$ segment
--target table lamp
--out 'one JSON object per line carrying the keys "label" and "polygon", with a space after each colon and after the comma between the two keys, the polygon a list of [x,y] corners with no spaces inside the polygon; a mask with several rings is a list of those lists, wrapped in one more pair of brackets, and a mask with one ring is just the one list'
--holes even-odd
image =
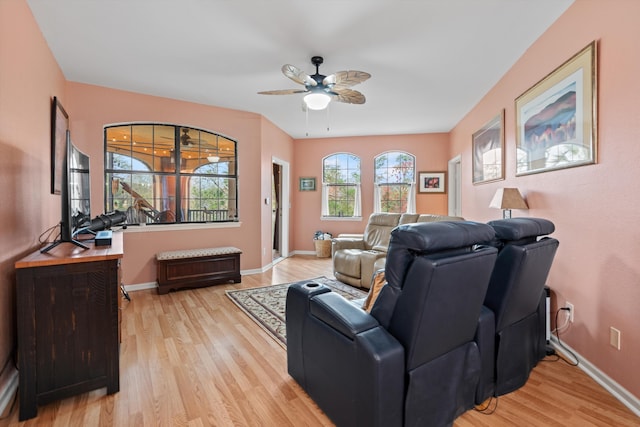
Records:
{"label": "table lamp", "polygon": [[498,188],[488,207],[502,209],[503,211],[503,219],[511,218],[511,209],[528,209],[528,206],[517,188]]}

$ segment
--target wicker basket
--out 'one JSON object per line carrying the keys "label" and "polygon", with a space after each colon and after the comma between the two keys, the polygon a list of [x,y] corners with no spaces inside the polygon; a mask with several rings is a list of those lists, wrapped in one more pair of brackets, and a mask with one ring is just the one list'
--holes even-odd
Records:
{"label": "wicker basket", "polygon": [[322,258],[331,257],[331,240],[314,240],[316,253],[317,257]]}

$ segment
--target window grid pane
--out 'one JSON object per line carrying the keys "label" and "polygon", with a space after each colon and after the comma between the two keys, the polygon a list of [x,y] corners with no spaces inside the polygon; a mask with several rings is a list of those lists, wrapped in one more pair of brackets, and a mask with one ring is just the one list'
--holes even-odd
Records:
{"label": "window grid pane", "polygon": [[392,213],[404,213],[407,211],[407,207],[409,192],[409,184],[385,184],[380,186],[382,211]]}
{"label": "window grid pane", "polygon": [[389,152],[379,155],[374,159],[375,175],[375,181],[379,192],[381,212],[398,213],[403,213],[407,212],[410,193],[410,186],[415,182],[415,157],[409,153],[403,152]]}
{"label": "window grid pane", "polygon": [[326,199],[322,203],[327,205],[322,208],[326,216],[335,217],[353,217],[356,204],[356,198],[360,198],[357,188],[360,183],[360,158],[350,153],[338,153],[327,156],[323,160],[323,184],[325,185]]}
{"label": "window grid pane", "polygon": [[118,210],[127,213],[127,224],[189,222],[232,221],[237,219],[237,177],[235,173],[237,161],[236,142],[213,133],[197,129],[170,125],[134,124],[105,128],[105,174],[106,190],[105,199],[107,211]]}
{"label": "window grid pane", "polygon": [[344,217],[352,217],[354,212],[356,189],[355,185],[329,185],[327,190],[328,192],[329,216]]}

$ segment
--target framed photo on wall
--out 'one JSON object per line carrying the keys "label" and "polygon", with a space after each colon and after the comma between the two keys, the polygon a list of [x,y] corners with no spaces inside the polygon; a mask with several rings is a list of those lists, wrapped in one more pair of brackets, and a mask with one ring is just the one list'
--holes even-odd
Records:
{"label": "framed photo on wall", "polygon": [[61,194],[63,174],[64,157],[66,156],[66,135],[69,123],[68,115],[56,96],[52,100],[51,123],[51,194]]}
{"label": "framed photo on wall", "polygon": [[419,193],[446,193],[446,172],[442,171],[443,172],[437,171],[439,172],[419,172],[418,177],[418,187]]}
{"label": "framed photo on wall", "polygon": [[481,184],[504,179],[504,108],[486,124],[472,135],[472,166],[473,172],[472,176],[473,184]]}
{"label": "framed photo on wall", "polygon": [[314,177],[300,177],[299,180],[299,191],[316,191],[316,178]]}
{"label": "framed photo on wall", "polygon": [[548,171],[596,163],[597,159],[597,45],[595,40],[515,100],[516,114],[516,141],[517,155],[516,176]]}

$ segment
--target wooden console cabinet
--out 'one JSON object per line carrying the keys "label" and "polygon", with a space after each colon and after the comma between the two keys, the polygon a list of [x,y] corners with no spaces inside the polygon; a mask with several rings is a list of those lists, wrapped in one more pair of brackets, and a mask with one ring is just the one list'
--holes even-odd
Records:
{"label": "wooden console cabinet", "polygon": [[37,416],[37,405],[46,403],[106,386],[107,395],[119,392],[119,340],[120,262],[123,255],[122,233],[114,233],[112,245],[107,247],[96,247],[91,243],[86,243],[90,248],[86,250],[69,243],[62,243],[47,253],[35,252],[16,262],[16,277],[17,315],[20,421]]}

